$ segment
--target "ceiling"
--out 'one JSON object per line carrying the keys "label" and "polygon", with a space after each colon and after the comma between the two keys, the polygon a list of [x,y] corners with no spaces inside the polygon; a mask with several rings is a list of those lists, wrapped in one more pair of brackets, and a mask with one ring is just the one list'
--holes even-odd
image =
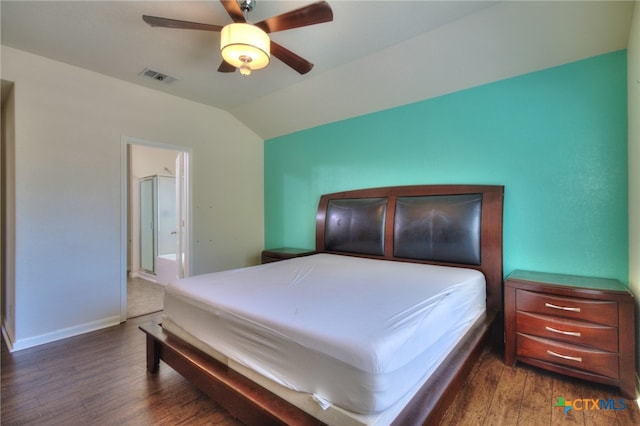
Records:
{"label": "ceiling", "polygon": [[[301,76],[274,57],[268,67],[244,77],[237,73],[220,74],[219,33],[151,27],[141,20],[143,14],[221,25],[232,21],[218,1],[19,1],[1,0],[0,7],[2,44],[228,111],[265,139],[324,124],[421,100],[513,76],[621,49],[627,48],[634,2],[630,1],[367,1],[328,0],[335,14],[332,22],[270,34],[272,39],[315,64],[311,72]],[[254,22],[307,5],[313,1],[280,1],[258,0],[255,10],[249,14],[249,22]],[[143,77],[141,73],[146,67],[177,78],[172,83],[165,83]]]}

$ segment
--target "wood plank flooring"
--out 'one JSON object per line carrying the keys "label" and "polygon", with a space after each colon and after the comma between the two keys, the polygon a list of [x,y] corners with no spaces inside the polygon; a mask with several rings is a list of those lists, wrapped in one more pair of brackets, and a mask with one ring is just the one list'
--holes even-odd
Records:
{"label": "wood plank flooring", "polygon": [[[452,403],[440,425],[445,426],[473,426],[482,425],[491,426],[504,425],[535,426],[546,425],[625,426],[640,425],[640,410],[636,401],[624,399],[617,388],[592,383],[552,373],[520,363],[513,367],[509,367],[504,364],[502,355],[493,350],[485,350],[470,374],[462,390]],[[617,410],[610,409],[596,410],[594,406],[600,398],[605,401],[614,400]],[[563,397],[565,401],[575,402],[577,406],[565,413],[563,408],[557,406],[559,397]],[[575,400],[589,400],[584,402]]]}
{"label": "wood plank flooring", "polygon": [[[159,321],[160,313],[131,319],[125,324],[10,354],[2,341],[0,415],[1,425],[206,425],[235,426],[239,424],[222,409],[169,367],[162,363],[158,375],[147,375],[145,368],[145,338],[138,325],[152,320]],[[499,354],[486,350],[472,371],[462,391],[454,401],[440,425],[600,425],[640,425],[640,411],[634,401],[625,400],[626,410],[570,410],[566,415],[561,407],[554,407],[559,396],[568,401],[579,399],[611,399],[618,401],[621,397],[616,389],[567,378],[519,364],[515,369],[505,366]]]}
{"label": "wood plank flooring", "polygon": [[143,315],[160,311],[163,309],[164,295],[165,286],[138,277],[130,278],[127,281],[127,319],[134,318]]}

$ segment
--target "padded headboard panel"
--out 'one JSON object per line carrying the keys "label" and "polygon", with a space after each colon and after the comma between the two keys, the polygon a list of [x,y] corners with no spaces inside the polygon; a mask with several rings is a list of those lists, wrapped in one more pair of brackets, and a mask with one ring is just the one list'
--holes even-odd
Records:
{"label": "padded headboard panel", "polygon": [[327,217],[325,229],[325,248],[330,251],[346,252],[384,256],[384,229],[386,214],[387,198],[362,198],[360,199],[339,199],[329,200],[327,208]]}
{"label": "padded headboard panel", "polygon": [[503,187],[482,185],[420,185],[364,189],[323,195],[320,200],[316,221],[316,251],[390,260],[448,265],[473,268],[483,272],[487,281],[487,306],[497,311],[501,311],[502,297],[502,231]]}
{"label": "padded headboard panel", "polygon": [[394,227],[394,257],[480,265],[480,232],[482,195],[478,194],[453,195],[408,197],[398,197],[396,201]]}

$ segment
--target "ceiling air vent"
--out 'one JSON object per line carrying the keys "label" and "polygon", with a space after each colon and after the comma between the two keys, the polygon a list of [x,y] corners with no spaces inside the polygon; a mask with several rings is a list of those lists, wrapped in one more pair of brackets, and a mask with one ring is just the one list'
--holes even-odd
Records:
{"label": "ceiling air vent", "polygon": [[146,68],[139,74],[144,77],[148,78],[165,83],[170,83],[178,79],[177,78],[148,68]]}

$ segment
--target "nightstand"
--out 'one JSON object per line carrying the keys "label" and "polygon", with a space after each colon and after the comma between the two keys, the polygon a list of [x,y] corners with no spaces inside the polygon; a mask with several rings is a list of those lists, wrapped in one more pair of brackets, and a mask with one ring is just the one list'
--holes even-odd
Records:
{"label": "nightstand", "polygon": [[510,274],[505,283],[505,364],[512,366],[519,361],[558,373],[619,387],[625,398],[635,399],[635,319],[633,295],[618,280],[535,272],[517,270]]}
{"label": "nightstand", "polygon": [[264,250],[263,249],[261,256],[261,262],[262,264],[284,260],[299,257],[310,255],[315,253],[315,251],[311,249],[307,249],[286,247]]}

